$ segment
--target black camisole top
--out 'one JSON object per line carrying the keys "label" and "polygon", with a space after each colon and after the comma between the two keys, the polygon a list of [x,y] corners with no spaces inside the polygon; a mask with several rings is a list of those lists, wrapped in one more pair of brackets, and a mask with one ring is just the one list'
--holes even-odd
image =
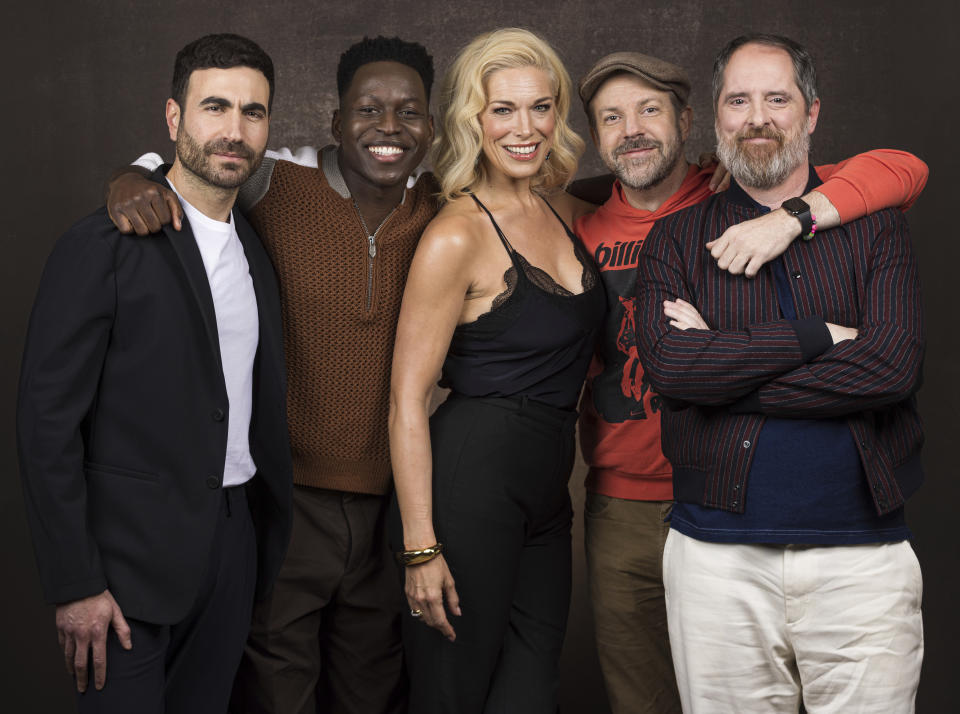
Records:
{"label": "black camisole top", "polygon": [[497,297],[491,310],[472,322],[459,325],[454,332],[444,365],[441,384],[464,396],[481,397],[525,396],[567,410],[575,407],[604,317],[606,302],[598,270],[585,249],[548,202],[548,206],[563,226],[583,267],[583,293],[573,294],[558,285],[543,271],[531,265],[510,244],[490,212],[476,197],[471,197],[489,217],[511,260],[512,266],[505,276],[509,293]]}

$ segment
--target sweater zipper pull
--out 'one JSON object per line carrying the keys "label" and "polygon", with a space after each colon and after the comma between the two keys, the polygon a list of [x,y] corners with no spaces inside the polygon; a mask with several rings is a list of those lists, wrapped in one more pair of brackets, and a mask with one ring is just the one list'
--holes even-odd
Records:
{"label": "sweater zipper pull", "polygon": [[374,258],[376,255],[377,249],[376,251],[375,236],[370,234],[368,237],[368,251],[370,258]]}

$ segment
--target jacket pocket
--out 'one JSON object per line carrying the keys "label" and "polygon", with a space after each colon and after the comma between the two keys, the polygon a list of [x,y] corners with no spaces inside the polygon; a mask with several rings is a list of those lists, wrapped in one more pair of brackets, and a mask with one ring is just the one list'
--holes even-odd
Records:
{"label": "jacket pocket", "polygon": [[160,478],[158,474],[150,473],[108,465],[88,461],[84,461],[84,470],[89,474],[102,474],[119,477],[129,478],[154,483],[159,482]]}

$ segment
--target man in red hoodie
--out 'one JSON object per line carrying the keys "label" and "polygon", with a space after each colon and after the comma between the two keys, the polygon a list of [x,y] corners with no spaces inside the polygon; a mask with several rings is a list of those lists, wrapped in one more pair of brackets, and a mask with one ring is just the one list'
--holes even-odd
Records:
{"label": "man in red hoodie", "polygon": [[[713,167],[702,169],[685,161],[684,146],[691,126],[690,83],[682,67],[635,52],[619,52],[600,59],[580,82],[579,91],[590,124],[591,136],[605,164],[617,178],[609,199],[595,212],[579,220],[575,231],[597,260],[607,292],[608,311],[604,334],[588,374],[581,405],[580,437],[583,455],[589,467],[585,513],[586,553],[599,656],[613,712],[681,712],[667,632],[661,564],[673,494],[671,467],[660,448],[660,398],[651,390],[638,359],[634,302],[637,258],[647,234],[658,219],[709,197],[716,185]],[[833,166],[816,167],[826,182],[803,197],[821,230],[889,206],[907,207],[923,189],[927,168],[917,157],[897,151],[873,151]],[[782,253],[801,232],[801,220],[783,208],[734,226],[706,246],[723,269],[753,277],[763,264]]]}

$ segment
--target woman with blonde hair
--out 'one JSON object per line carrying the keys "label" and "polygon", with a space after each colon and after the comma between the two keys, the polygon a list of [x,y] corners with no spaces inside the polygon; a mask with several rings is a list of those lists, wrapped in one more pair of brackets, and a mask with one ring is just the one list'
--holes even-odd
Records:
{"label": "woman with blonde hair", "polygon": [[[391,398],[390,443],[403,533],[395,544],[405,571],[405,592],[411,611],[403,632],[411,681],[411,712],[437,712],[555,712],[559,659],[569,606],[571,506],[567,484],[574,457],[575,407],[606,304],[596,268],[568,227],[591,207],[561,190],[572,177],[584,143],[567,125],[572,83],[557,55],[541,37],[512,27],[477,37],[460,52],[445,80],[440,102],[441,131],[434,147],[434,164],[444,206],[424,233],[411,266],[398,325]],[[442,381],[453,392],[428,421],[429,395],[442,367]]]}

